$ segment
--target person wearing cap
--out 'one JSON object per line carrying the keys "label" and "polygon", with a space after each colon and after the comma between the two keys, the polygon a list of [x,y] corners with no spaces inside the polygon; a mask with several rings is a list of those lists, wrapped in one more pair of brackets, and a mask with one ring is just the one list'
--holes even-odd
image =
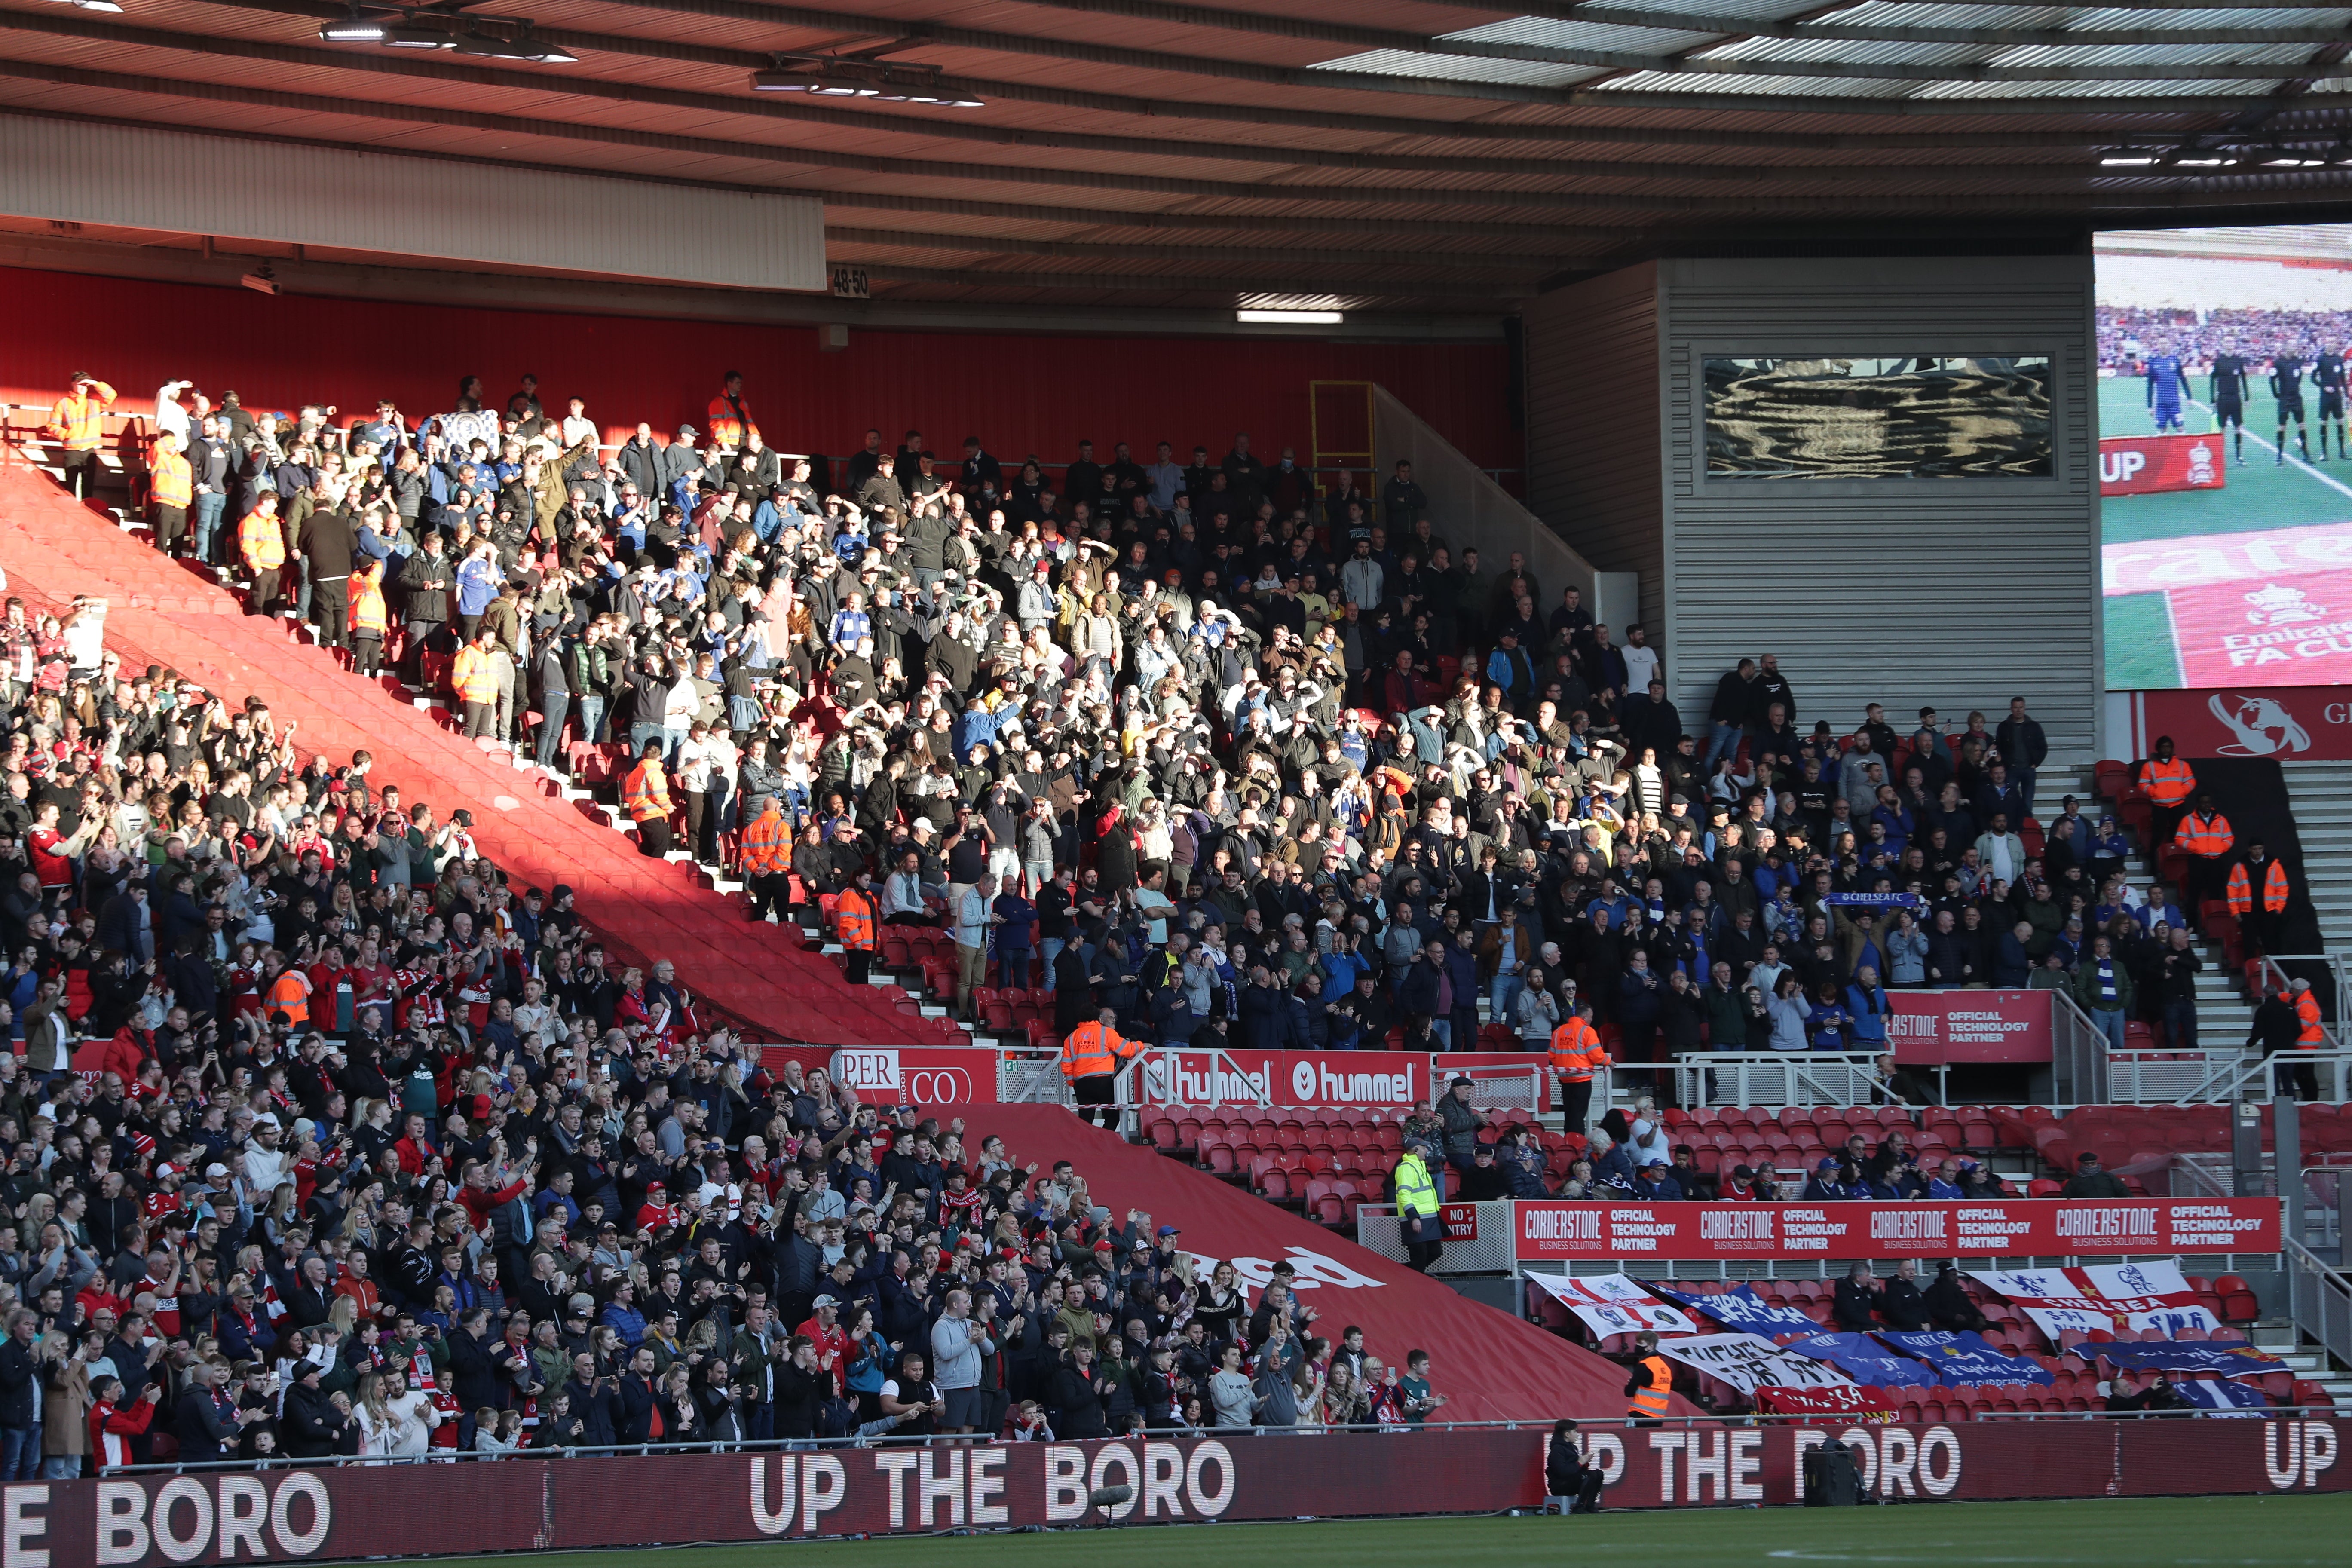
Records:
{"label": "person wearing cap", "polygon": [[1443,1197],[1434,1172],[1435,1152],[1425,1141],[1408,1140],[1391,1173],[1391,1183],[1409,1268],[1425,1274],[1444,1252],[1444,1224],[1442,1212]]}
{"label": "person wearing cap", "polygon": [[2105,1170],[2098,1154],[2086,1150],[2077,1157],[2076,1173],[2063,1185],[2059,1196],[2067,1199],[2125,1199],[2132,1195],[2121,1179]]}
{"label": "person wearing cap", "polygon": [[1639,1200],[1651,1202],[1679,1201],[1688,1196],[1672,1174],[1668,1161],[1652,1158],[1635,1173],[1634,1194]]}
{"label": "person wearing cap", "polygon": [[1801,1193],[1800,1202],[1836,1201],[1866,1195],[1860,1171],[1850,1163],[1832,1155],[1825,1157],[1819,1162]]}
{"label": "person wearing cap", "polygon": [[1466,1075],[1456,1074],[1449,1081],[1448,1092],[1434,1108],[1444,1133],[1444,1156],[1455,1169],[1466,1173],[1471,1165],[1479,1130],[1490,1125],[1490,1119],[1470,1103],[1475,1082]]}
{"label": "person wearing cap", "polygon": [[1465,1172],[1454,1195],[1456,1201],[1466,1203],[1492,1201],[1507,1198],[1512,1194],[1508,1173],[1498,1163],[1496,1148],[1492,1143],[1481,1142],[1475,1148],[1471,1168]]}

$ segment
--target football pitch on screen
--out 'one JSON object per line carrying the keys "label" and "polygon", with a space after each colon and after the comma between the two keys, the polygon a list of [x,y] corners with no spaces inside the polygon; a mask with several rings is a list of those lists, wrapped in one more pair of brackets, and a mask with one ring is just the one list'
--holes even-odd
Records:
{"label": "football pitch on screen", "polygon": [[[1429,1568],[1430,1564],[1640,1563],[1642,1568],[1872,1568],[1880,1564],[1950,1568],[2336,1568],[2347,1563],[2352,1497],[2284,1496],[1917,1504],[1895,1507],[1614,1511],[1594,1516],[1435,1518],[1136,1527],[942,1538],[938,1536],[549,1554],[548,1568]],[[512,1567],[529,1560],[520,1555],[467,1560],[462,1568]]]}
{"label": "football pitch on screen", "polygon": [[[2248,402],[2243,467],[2231,457],[2223,489],[2105,498],[2101,510],[2104,548],[2189,537],[2269,531],[2337,522],[2352,517],[2352,462],[2335,451],[2331,436],[2327,461],[2320,462],[2315,395],[2307,392],[2305,404],[2313,461],[2305,464],[2293,424],[2287,427],[2287,462],[2278,463],[2275,403],[2263,391]],[[2135,593],[2104,598],[2106,685],[2113,689],[2170,688],[2184,684],[2165,596],[2159,593]],[[2100,381],[2100,434],[2104,437],[2148,435],[2156,431],[2144,379],[2116,377]],[[2186,429],[2194,435],[2218,429],[2209,406],[2200,401],[2184,407]],[[2202,395],[2206,377],[2192,376],[2192,390]]]}

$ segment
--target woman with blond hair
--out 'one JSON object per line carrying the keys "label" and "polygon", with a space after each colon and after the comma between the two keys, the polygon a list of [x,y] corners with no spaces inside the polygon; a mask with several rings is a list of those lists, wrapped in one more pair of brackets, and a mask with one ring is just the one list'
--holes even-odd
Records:
{"label": "woman with blond hair", "polygon": [[401,1415],[394,1409],[385,1391],[384,1374],[373,1370],[362,1373],[356,1387],[353,1412],[359,1422],[362,1433],[361,1454],[371,1459],[387,1458],[395,1453],[405,1437]]}
{"label": "woman with blond hair", "polygon": [[371,1372],[362,1376],[355,1410],[362,1430],[362,1453],[372,1457],[415,1458],[427,1454],[432,1432],[440,1425],[441,1415],[425,1391],[409,1387],[405,1374],[396,1370],[384,1373]]}

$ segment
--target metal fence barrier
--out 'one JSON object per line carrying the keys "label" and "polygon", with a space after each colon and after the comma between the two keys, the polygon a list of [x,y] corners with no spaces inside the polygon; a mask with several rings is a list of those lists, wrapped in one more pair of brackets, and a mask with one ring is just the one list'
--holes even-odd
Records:
{"label": "metal fence barrier", "polygon": [[[794,1439],[726,1443],[618,1445],[592,1447],[529,1448],[496,1458],[447,1449],[417,1456],[295,1458],[196,1462],[174,1461],[100,1468],[93,1474],[101,1478],[381,1468],[437,1464],[495,1463],[507,1458],[579,1458],[784,1453],[857,1449],[961,1447],[1010,1443],[1012,1439],[941,1434],[921,1436],[860,1439]],[[1407,1436],[1419,1433],[1483,1430],[1549,1435],[1552,1416],[1517,1420],[1411,1423],[1400,1426],[1358,1424],[1336,1426],[1149,1428],[1155,1434],[1223,1437],[1381,1433]],[[1580,1431],[1848,1426],[1864,1418],[1850,1413],[1753,1414],[1665,1415],[1638,1420],[1632,1417],[1579,1417]],[[1970,1415],[1971,1422],[2068,1422],[2212,1418],[2225,1412],[1982,1412]],[[2333,1406],[2279,1406],[2260,1413],[2273,1418],[2341,1415]]]}
{"label": "metal fence barrier", "polygon": [[[1428,1272],[1438,1275],[1508,1273],[1514,1270],[1514,1204],[1509,1200],[1444,1205],[1450,1233],[1457,1224],[1466,1225],[1470,1234],[1458,1237],[1450,1234],[1444,1252]],[[1407,1260],[1397,1208],[1391,1204],[1367,1204],[1359,1207],[1356,1240],[1363,1247],[1394,1261]]]}
{"label": "metal fence barrier", "polygon": [[2352,1364],[2352,1283],[2300,1243],[2290,1238],[2283,1243],[2291,1316],[2300,1332],[2316,1341],[2338,1364]]}

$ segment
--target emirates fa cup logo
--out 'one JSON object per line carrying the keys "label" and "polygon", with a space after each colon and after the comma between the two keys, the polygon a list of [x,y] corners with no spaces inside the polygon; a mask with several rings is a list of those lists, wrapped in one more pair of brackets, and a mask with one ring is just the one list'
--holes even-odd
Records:
{"label": "emirates fa cup logo", "polygon": [[2254,626],[2273,627],[2318,621],[2326,614],[2325,606],[2313,605],[2305,591],[2272,583],[2261,590],[2242,595],[2250,607],[2246,619]]}

